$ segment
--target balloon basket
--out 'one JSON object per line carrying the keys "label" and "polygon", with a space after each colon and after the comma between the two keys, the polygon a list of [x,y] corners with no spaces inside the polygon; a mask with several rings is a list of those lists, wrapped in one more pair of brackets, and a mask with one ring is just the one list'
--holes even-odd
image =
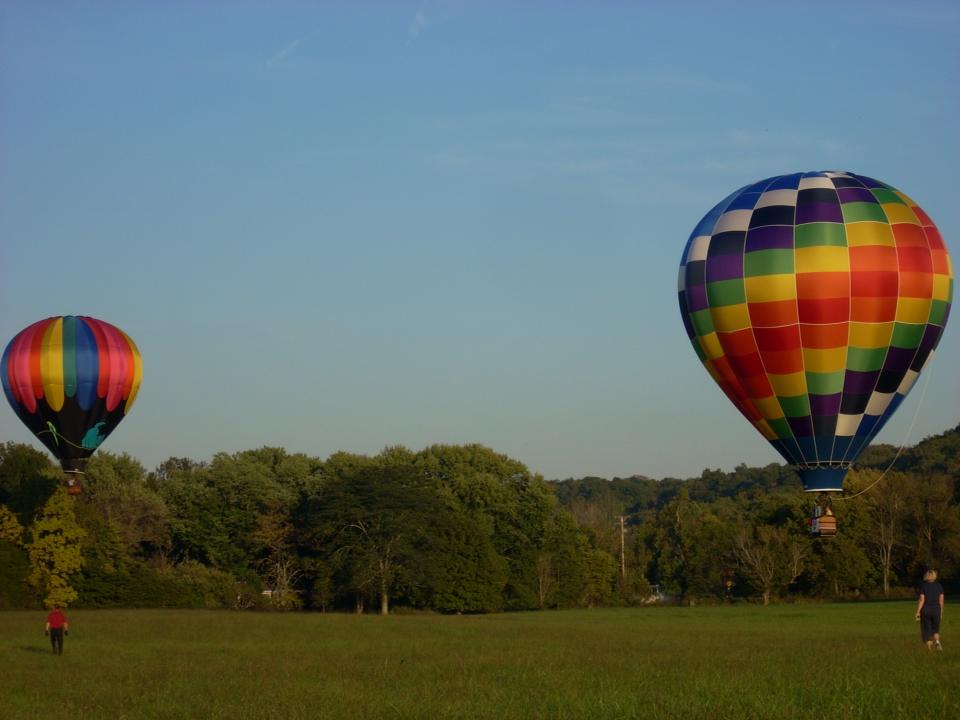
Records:
{"label": "balloon basket", "polygon": [[812,536],[828,538],[836,535],[838,528],[837,519],[834,515],[830,506],[829,497],[824,493],[814,507],[812,515],[808,520],[809,531]]}
{"label": "balloon basket", "polygon": [[80,473],[66,473],[64,479],[64,484],[67,494],[73,496],[78,496],[83,494],[83,487],[80,481],[82,474]]}

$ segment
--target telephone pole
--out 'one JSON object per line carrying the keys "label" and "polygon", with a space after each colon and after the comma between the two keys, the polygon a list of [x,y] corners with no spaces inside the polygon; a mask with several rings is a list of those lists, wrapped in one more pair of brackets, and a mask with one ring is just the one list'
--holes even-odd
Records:
{"label": "telephone pole", "polygon": [[625,584],[626,567],[625,558],[625,515],[619,515],[620,527],[620,544],[621,554],[620,558],[621,562],[621,577],[622,585]]}

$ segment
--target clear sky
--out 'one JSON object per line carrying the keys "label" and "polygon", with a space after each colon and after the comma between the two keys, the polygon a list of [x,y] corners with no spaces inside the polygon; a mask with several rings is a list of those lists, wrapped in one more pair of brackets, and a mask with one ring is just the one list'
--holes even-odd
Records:
{"label": "clear sky", "polygon": [[[700,216],[733,190],[763,177],[796,171],[843,169],[882,179],[912,196],[935,220],[960,265],[960,204],[957,199],[960,54],[960,6],[950,2],[697,3],[543,2],[44,2],[5,0],[0,5],[0,343],[47,315],[86,314],[120,326],[137,342],[144,359],[143,387],[132,412],[102,447],[138,457],[149,469],[171,455],[206,460],[214,453],[274,445],[323,457],[337,450],[372,453],[392,444],[483,443],[552,478],[588,475],[691,476],[704,469],[781,460],[715,387],[689,345],[677,310],[676,275],[683,245]],[[912,443],[960,422],[960,317],[955,312],[929,374],[918,385],[878,441]],[[0,411],[0,440],[32,441],[11,410]]]}

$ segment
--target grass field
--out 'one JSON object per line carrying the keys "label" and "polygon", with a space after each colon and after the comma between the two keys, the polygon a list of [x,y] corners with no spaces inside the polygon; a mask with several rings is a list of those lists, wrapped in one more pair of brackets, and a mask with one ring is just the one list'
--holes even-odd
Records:
{"label": "grass field", "polygon": [[507,614],[467,617],[417,615],[381,617],[348,615],[241,613],[202,611],[74,611],[63,657],[53,656],[42,633],[44,613],[0,612],[0,718],[71,718],[321,718],[765,718],[960,718],[960,633],[954,652],[949,625],[944,626],[945,653],[928,653],[912,620],[912,602],[866,604],[626,609]]}

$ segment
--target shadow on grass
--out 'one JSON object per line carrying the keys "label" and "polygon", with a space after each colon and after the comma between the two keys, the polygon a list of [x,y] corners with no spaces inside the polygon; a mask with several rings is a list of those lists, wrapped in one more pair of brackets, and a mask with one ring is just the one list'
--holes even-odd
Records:
{"label": "shadow on grass", "polygon": [[17,649],[24,652],[40,653],[45,654],[53,654],[50,649],[33,646],[19,646]]}

